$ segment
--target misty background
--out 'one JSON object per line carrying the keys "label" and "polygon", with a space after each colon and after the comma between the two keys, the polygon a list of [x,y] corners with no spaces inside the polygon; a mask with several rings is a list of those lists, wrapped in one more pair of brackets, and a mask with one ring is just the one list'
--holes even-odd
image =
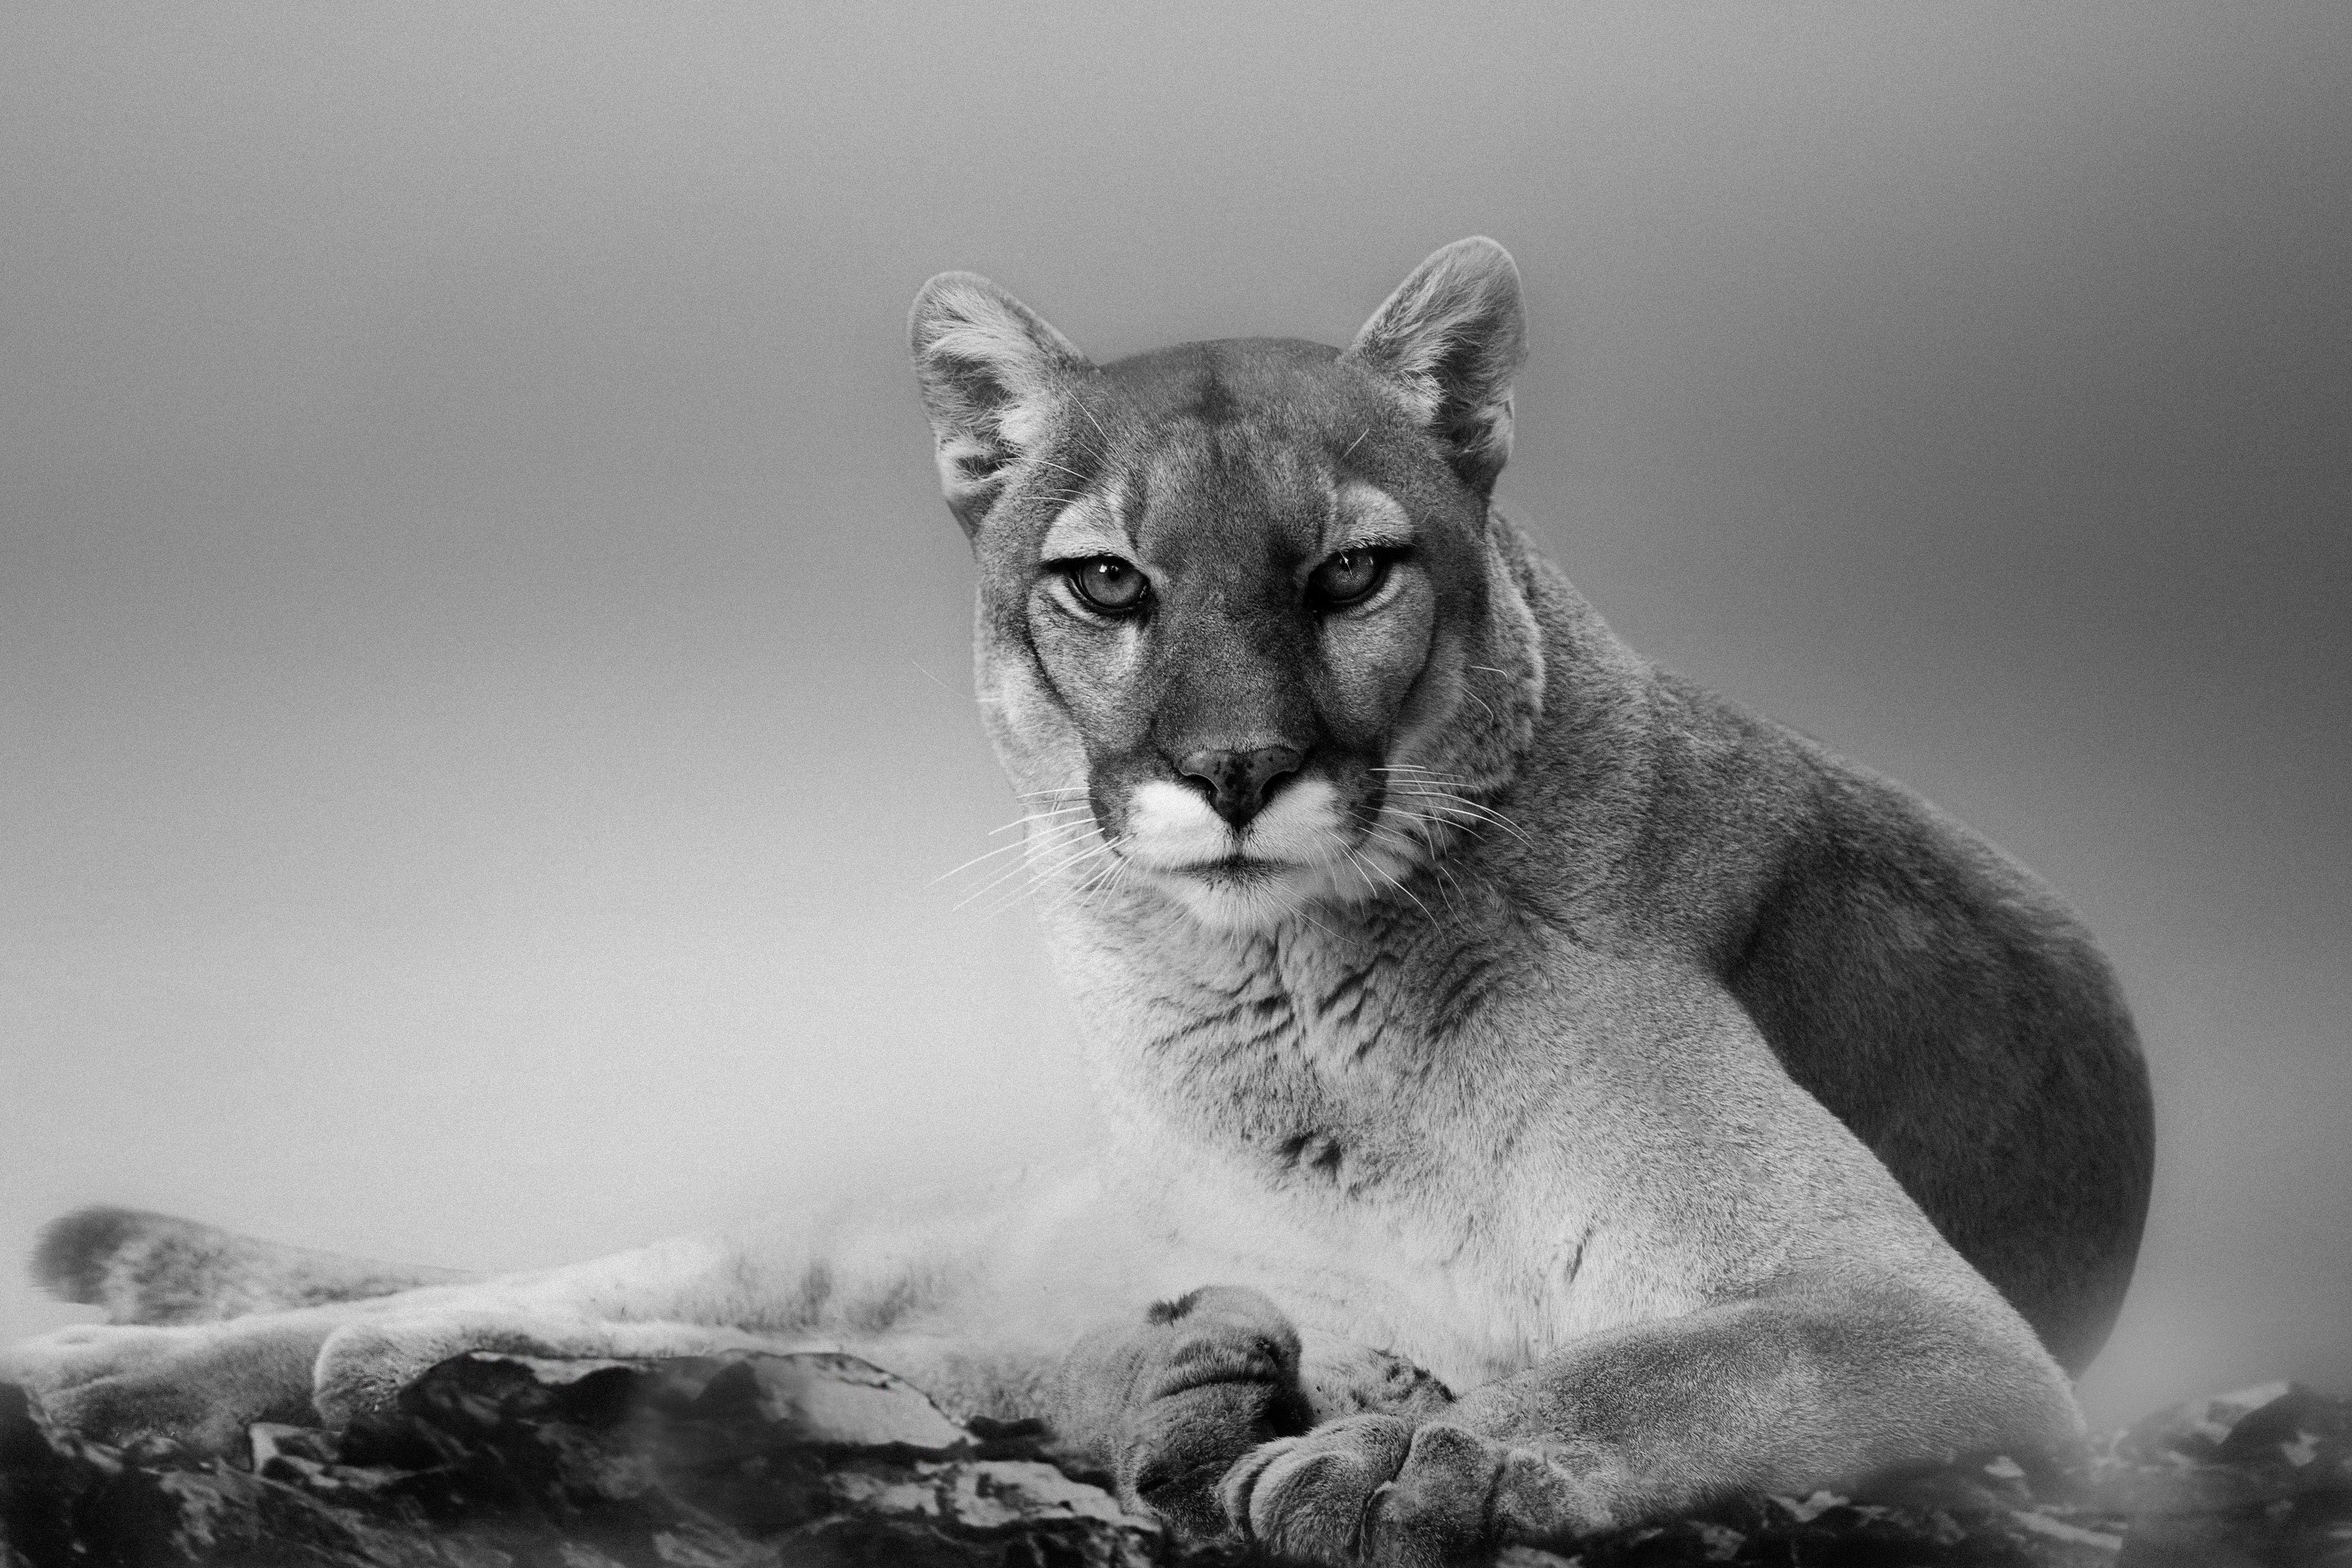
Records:
{"label": "misty background", "polygon": [[[940,268],[989,273],[1101,359],[1198,336],[1347,337],[1428,250],[1471,232],[1499,237],[1525,272],[1533,345],[1501,498],[1634,646],[1904,779],[2039,868],[2079,906],[2117,962],[2148,1048],[2160,1110],[2157,1197],[2132,1301],[2083,1393],[2095,1422],[2280,1375],[2352,1391],[2351,841],[2352,588],[2352,8],[2135,3],[2095,5],[892,6],[16,5],[0,30],[0,1258],[21,1258],[45,1218],[94,1200],[163,1208],[291,1242],[488,1269],[570,1260],[848,1185],[974,1174],[1083,1135],[1074,1030],[1024,913],[957,867],[1016,815],[969,700],[967,550],[940,503],[902,344],[908,301]],[[40,1296],[0,1273],[0,1338],[93,1317]]]}

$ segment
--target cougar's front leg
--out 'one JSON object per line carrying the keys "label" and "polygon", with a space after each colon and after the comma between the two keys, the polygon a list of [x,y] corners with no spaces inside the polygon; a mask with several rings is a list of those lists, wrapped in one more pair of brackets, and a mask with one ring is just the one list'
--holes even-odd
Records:
{"label": "cougar's front leg", "polygon": [[1587,1337],[1531,1370],[1470,1392],[1432,1420],[1360,1415],[1255,1450],[1225,1478],[1223,1499],[1236,1528],[1281,1555],[1314,1562],[1423,1565],[1506,1544],[1557,1544],[1593,1531],[1673,1515],[1727,1495],[1809,1490],[1942,1462],[1970,1448],[2051,1449],[2076,1440],[2081,1423],[2064,1376],[1990,1287],[1951,1292],[1889,1280],[1867,1284],[1817,1283]]}

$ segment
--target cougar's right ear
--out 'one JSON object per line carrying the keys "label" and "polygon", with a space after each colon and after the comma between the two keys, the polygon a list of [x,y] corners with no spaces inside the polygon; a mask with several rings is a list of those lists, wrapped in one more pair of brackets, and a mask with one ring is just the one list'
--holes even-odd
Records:
{"label": "cougar's right ear", "polygon": [[910,346],[925,406],[934,432],[936,458],[947,503],[968,535],[976,533],[1017,462],[1036,451],[1076,377],[1092,368],[1086,357],[1050,324],[989,279],[971,273],[946,272],[931,278],[919,293],[909,315]]}

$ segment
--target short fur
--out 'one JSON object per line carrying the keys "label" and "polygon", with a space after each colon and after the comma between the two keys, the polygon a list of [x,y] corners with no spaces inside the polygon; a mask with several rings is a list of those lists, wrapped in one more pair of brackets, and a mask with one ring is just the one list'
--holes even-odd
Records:
{"label": "short fur", "polygon": [[[1510,380],[1522,349],[1517,273],[1499,246],[1471,239],[1437,253],[1389,298],[1346,351],[1286,340],[1192,344],[1101,367],[986,279],[943,274],[917,300],[911,336],[946,494],[981,566],[978,679],[998,754],[1034,810],[1029,851],[1056,958],[1091,1027],[1089,1065],[1111,1132],[1102,1158],[1035,1172],[1002,1188],[656,1248],[574,1268],[190,1327],[72,1330],[16,1350],[8,1364],[69,1425],[232,1441],[236,1421],[308,1396],[331,1419],[368,1406],[432,1360],[478,1343],[586,1354],[813,1343],[868,1354],[967,1411],[1043,1414],[1129,1499],[1192,1534],[1229,1530],[1305,1560],[1423,1563],[1505,1542],[1558,1542],[1740,1490],[1845,1485],[1972,1448],[2064,1444],[2078,1424],[2064,1376],[2096,1352],[2127,1284],[2148,1189],[2150,1123],[2145,1071],[2114,979],[2071,914],[2032,876],[1915,796],[1633,656],[1486,497],[1510,444]],[[45,1270],[81,1298],[173,1302],[187,1291],[122,1289],[122,1228],[85,1218],[52,1234]],[[1126,609],[1087,597],[1090,561],[1148,585]],[[307,1390],[283,1382],[299,1346],[316,1350]]]}

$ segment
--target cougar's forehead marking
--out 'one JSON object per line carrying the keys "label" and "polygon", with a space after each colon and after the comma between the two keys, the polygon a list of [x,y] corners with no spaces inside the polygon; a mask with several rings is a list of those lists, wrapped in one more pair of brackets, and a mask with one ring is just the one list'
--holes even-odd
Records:
{"label": "cougar's forehead marking", "polygon": [[1128,523],[1127,485],[1115,476],[1105,485],[1071,503],[1056,515],[1042,537],[1039,547],[1041,560],[1067,560],[1098,555],[1130,557],[1136,553],[1136,542]]}
{"label": "cougar's forehead marking", "polygon": [[1194,426],[1160,444],[1144,470],[1152,504],[1135,509],[1139,544],[1157,559],[1191,561],[1228,570],[1315,552],[1337,526],[1338,501],[1334,480],[1320,453],[1236,425]]}
{"label": "cougar's forehead marking", "polygon": [[1417,531],[1406,508],[1386,491],[1368,482],[1351,479],[1338,486],[1333,512],[1336,528],[1326,547],[1330,552],[1360,548],[1401,548],[1413,543]]}

